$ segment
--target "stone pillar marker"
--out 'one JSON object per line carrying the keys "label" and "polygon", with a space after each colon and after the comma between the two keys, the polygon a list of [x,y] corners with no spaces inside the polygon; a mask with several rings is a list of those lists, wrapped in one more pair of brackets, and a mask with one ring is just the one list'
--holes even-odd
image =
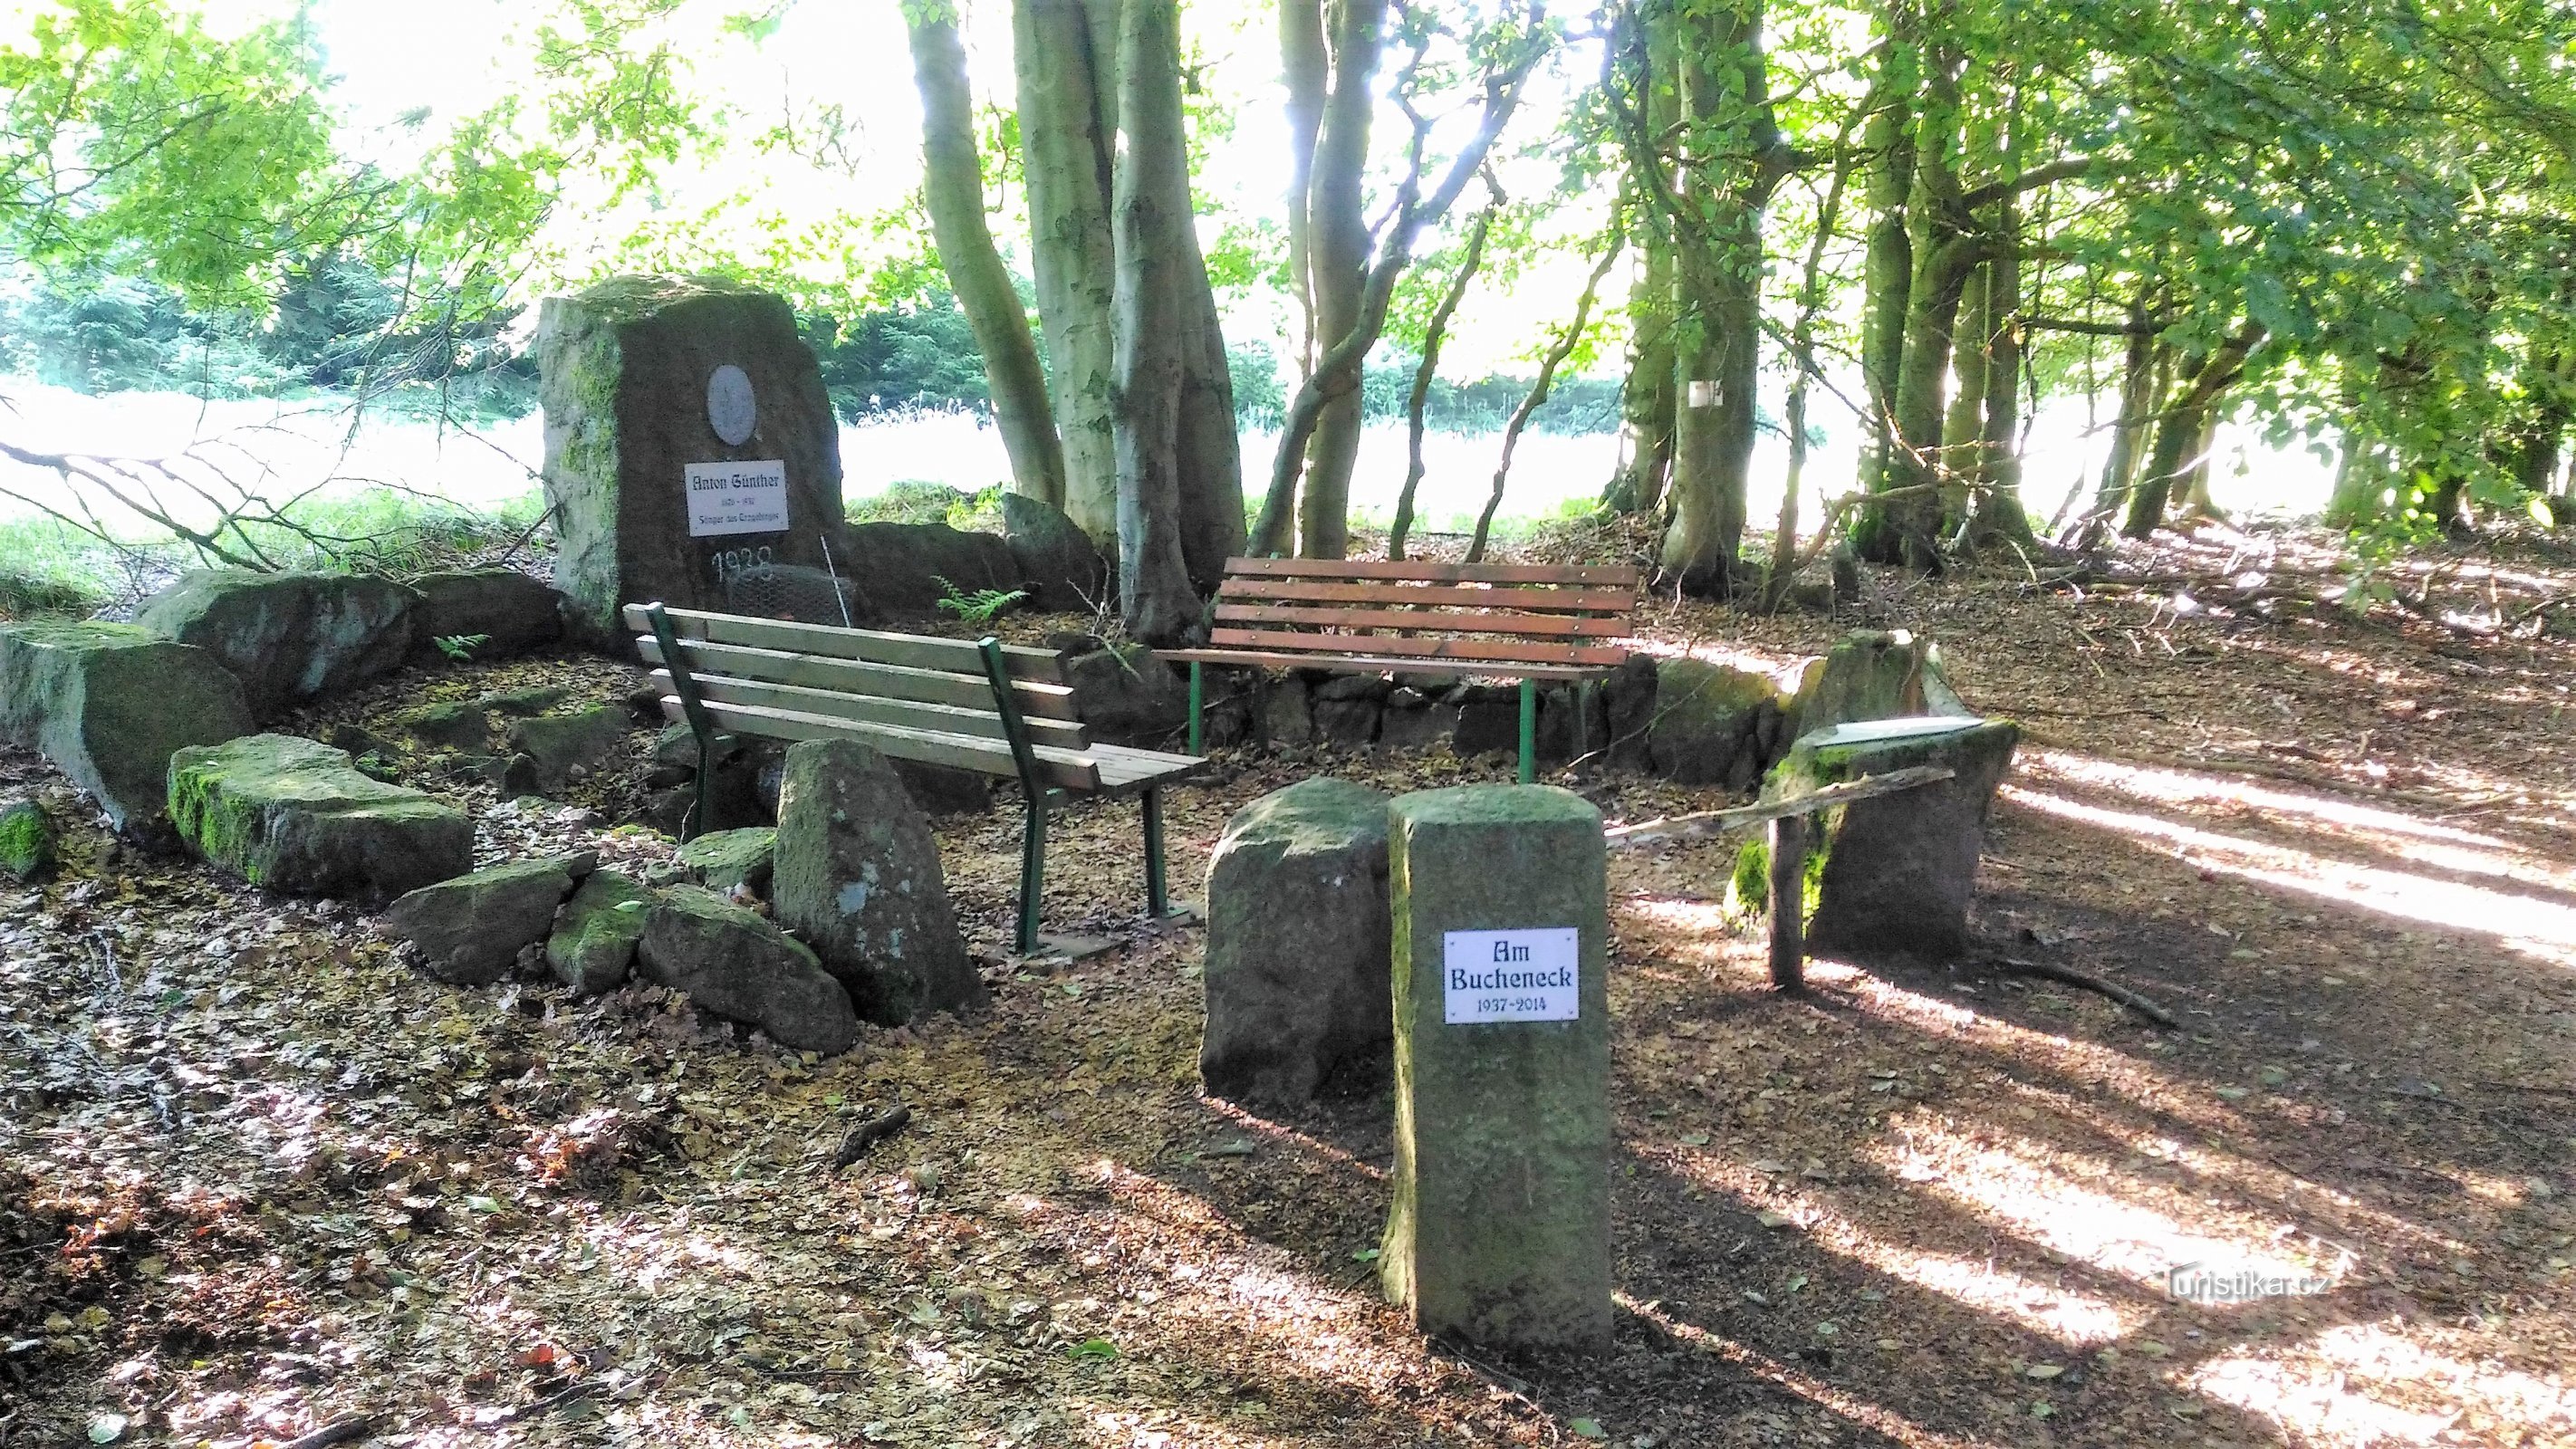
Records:
{"label": "stone pillar marker", "polygon": [[1606,1010],[1606,866],[1600,813],[1579,795],[1551,786],[1476,785],[1406,794],[1389,805],[1396,1122],[1394,1197],[1381,1254],[1382,1283],[1389,1300],[1408,1307],[1419,1330],[1501,1347],[1607,1350],[1613,1321],[1609,1236],[1609,1040]]}

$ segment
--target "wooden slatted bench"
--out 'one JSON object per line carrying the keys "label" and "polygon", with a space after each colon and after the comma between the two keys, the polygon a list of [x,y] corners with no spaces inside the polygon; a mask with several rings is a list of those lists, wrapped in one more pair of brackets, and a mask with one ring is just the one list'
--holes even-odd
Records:
{"label": "wooden slatted bench", "polygon": [[1163,652],[1163,657],[1190,662],[1190,752],[1200,750],[1204,664],[1316,669],[1345,673],[1414,673],[1511,679],[1520,682],[1519,780],[1535,778],[1536,685],[1542,680],[1594,681],[1625,660],[1640,573],[1635,567],[1235,558],[1226,563],[1208,647]]}
{"label": "wooden slatted bench", "polygon": [[688,724],[700,749],[699,798],[683,827],[684,838],[703,828],[711,766],[728,734],[792,740],[844,738],[869,743],[889,757],[1019,779],[1027,804],[1016,940],[1023,954],[1036,950],[1049,804],[1066,794],[1141,795],[1148,908],[1156,918],[1170,913],[1165,881],[1160,790],[1205,765],[1198,757],[1094,743],[1089,739],[1055,652],[1040,649],[816,625],[673,608],[654,603],[624,609],[668,718]]}

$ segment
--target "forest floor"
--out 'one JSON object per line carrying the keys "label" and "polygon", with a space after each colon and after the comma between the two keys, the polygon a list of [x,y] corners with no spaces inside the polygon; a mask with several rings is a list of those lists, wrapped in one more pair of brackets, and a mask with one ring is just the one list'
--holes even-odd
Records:
{"label": "forest floor", "polygon": [[[1199,930],[1143,924],[1133,804],[1076,805],[1050,854],[1048,926],[1116,936],[1117,950],[1056,970],[1002,959],[1016,870],[1016,809],[938,822],[950,887],[995,984],[988,1011],[890,1032],[819,1064],[738,1033],[652,988],[578,1002],[547,980],[456,990],[398,968],[357,910],[261,897],[192,866],[77,837],[59,880],[0,892],[0,1443],[1046,1446],[2576,1444],[2576,641],[2576,556],[2536,544],[2448,549],[2364,620],[2319,601],[2336,581],[2318,540],[2214,531],[2122,555],[2112,578],[2014,570],[1871,586],[1835,620],[1658,603],[1642,615],[1653,644],[1788,669],[1863,622],[1928,632],[1969,703],[2029,729],[1995,813],[1968,960],[1906,972],[1816,962],[1803,998],[1768,990],[1758,929],[1723,913],[1732,841],[1612,858],[1615,1349],[1607,1358],[1503,1357],[1422,1339],[1372,1291],[1392,1128],[1382,1090],[1266,1116],[1197,1094]],[[1174,880],[1195,882],[1228,814],[1265,791],[1325,769],[1393,790],[1505,777],[1509,761],[1241,750],[1169,804]],[[669,858],[666,839],[609,824],[600,800],[507,809],[472,785],[486,859],[579,843],[623,864]],[[640,673],[599,660],[538,660],[410,674],[298,724],[377,716],[419,697],[555,679],[620,699]],[[1713,794],[1625,775],[1572,781],[1621,821],[1717,805]],[[2183,1023],[2165,1031],[2098,996],[2003,970],[2006,957],[2076,966],[2152,996]],[[2169,1269],[2307,1280],[2308,1295],[2201,1304],[2169,1292]],[[845,1171],[830,1162],[852,1121],[900,1101],[914,1124]],[[0,752],[0,788],[63,789],[39,759]]]}

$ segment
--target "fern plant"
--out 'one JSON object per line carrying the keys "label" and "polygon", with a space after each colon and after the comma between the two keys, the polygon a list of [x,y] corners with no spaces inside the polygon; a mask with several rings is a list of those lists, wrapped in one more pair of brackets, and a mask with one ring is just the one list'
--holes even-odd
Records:
{"label": "fern plant", "polygon": [[938,608],[953,613],[970,626],[980,629],[989,627],[995,620],[1028,597],[1027,590],[982,589],[971,592],[962,591],[946,577],[934,575],[934,579],[942,588],[943,596],[937,603]]}
{"label": "fern plant", "polygon": [[475,649],[488,642],[491,636],[487,634],[465,634],[459,635],[436,636],[432,641],[436,648],[450,661],[460,663],[469,662]]}

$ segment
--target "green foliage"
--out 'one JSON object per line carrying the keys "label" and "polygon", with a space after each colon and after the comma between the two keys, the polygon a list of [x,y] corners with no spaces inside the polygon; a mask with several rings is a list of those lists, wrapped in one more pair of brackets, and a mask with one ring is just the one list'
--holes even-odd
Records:
{"label": "green foliage", "polygon": [[437,635],[432,642],[442,655],[452,662],[465,663],[470,661],[475,650],[490,641],[490,634]]}
{"label": "green foliage", "polygon": [[954,614],[968,625],[980,629],[987,628],[1003,614],[1029,597],[1027,590],[1011,590],[983,589],[965,593],[944,576],[933,575],[934,581],[941,585],[942,595],[935,607]]}
{"label": "green foliage", "polygon": [[863,313],[846,322],[820,315],[802,318],[801,329],[816,352],[835,411],[844,420],[925,410],[990,412],[989,388],[967,319],[943,286],[921,299]]}
{"label": "green foliage", "polygon": [[903,480],[892,484],[877,495],[851,500],[845,510],[850,522],[942,523],[961,531],[1000,532],[1000,500],[1004,487],[998,483],[972,493],[928,480]]}

